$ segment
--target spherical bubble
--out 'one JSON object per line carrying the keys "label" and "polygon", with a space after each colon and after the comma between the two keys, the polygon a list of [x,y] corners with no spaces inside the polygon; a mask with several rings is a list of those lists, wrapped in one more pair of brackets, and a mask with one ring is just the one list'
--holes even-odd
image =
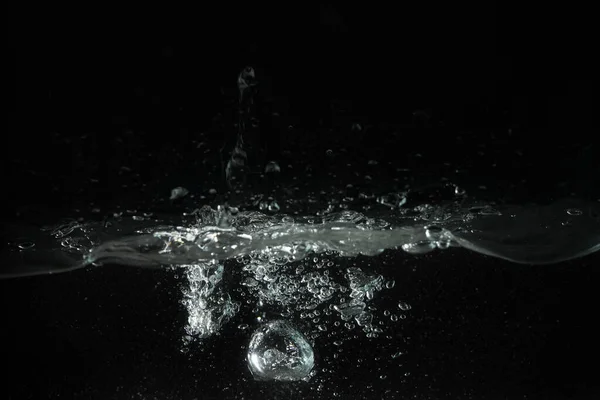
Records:
{"label": "spherical bubble", "polygon": [[247,354],[248,366],[255,379],[262,380],[296,381],[306,378],[314,367],[314,351],[304,336],[288,322],[283,320],[275,320],[267,323],[259,327],[252,336]]}

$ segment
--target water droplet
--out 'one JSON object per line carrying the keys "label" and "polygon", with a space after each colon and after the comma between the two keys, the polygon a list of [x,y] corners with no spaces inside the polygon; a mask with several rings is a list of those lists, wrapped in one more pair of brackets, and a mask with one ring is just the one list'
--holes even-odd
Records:
{"label": "water droplet", "polygon": [[276,173],[281,171],[280,167],[278,163],[274,161],[270,161],[266,166],[265,169],[265,173]]}
{"label": "water droplet", "polygon": [[265,324],[258,328],[252,336],[247,355],[249,368],[256,380],[269,380],[294,381],[306,378],[314,366],[314,356],[313,349],[304,336],[289,323],[283,320],[277,320]]}
{"label": "water droplet", "polygon": [[189,192],[188,190],[182,187],[177,187],[173,189],[172,188],[171,193],[170,200],[174,200],[182,198],[186,196]]}
{"label": "water droplet", "polygon": [[35,247],[35,243],[27,241],[26,241],[18,244],[17,247],[22,250],[27,250],[32,248]]}

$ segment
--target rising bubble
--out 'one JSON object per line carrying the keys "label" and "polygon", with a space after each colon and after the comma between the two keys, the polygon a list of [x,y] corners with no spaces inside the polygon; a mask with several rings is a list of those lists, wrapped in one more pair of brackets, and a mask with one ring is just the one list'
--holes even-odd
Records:
{"label": "rising bubble", "polygon": [[277,320],[266,323],[258,328],[252,336],[247,354],[248,366],[255,379],[262,380],[295,381],[307,378],[314,366],[314,353],[311,346],[304,336],[289,322],[282,320]]}

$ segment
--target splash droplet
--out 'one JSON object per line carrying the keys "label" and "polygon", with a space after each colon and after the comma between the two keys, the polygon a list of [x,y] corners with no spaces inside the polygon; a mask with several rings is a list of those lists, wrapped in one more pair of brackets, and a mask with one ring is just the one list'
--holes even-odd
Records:
{"label": "splash droplet", "polygon": [[17,245],[20,250],[26,250],[31,249],[35,247],[35,243],[27,241],[23,242],[22,242]]}
{"label": "splash droplet", "polygon": [[185,197],[189,192],[188,190],[182,187],[177,187],[173,189],[172,189],[171,193],[170,200],[176,200]]}

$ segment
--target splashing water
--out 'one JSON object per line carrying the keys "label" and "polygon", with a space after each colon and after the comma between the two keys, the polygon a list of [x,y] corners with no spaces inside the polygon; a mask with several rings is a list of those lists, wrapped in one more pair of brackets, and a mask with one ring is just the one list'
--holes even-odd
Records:
{"label": "splashing water", "polygon": [[[21,238],[9,244],[0,276],[5,278],[63,272],[112,264],[151,268],[175,268],[182,271],[187,283],[181,302],[189,313],[184,338],[189,343],[195,338],[204,339],[216,333],[241,310],[244,303],[234,298],[233,291],[223,280],[228,267],[236,270],[240,290],[255,302],[246,301],[257,315],[266,305],[278,320],[262,324],[253,334],[248,352],[248,365],[256,379],[296,380],[306,378],[314,366],[313,350],[308,341],[327,329],[325,317],[338,317],[348,330],[358,326],[368,337],[376,337],[382,330],[374,321],[373,308],[368,304],[380,291],[394,286],[383,277],[359,266],[339,267],[345,259],[361,255],[373,257],[387,251],[403,251],[417,257],[423,254],[460,248],[522,264],[550,264],[584,256],[600,250],[600,204],[576,199],[564,199],[545,206],[501,206],[466,201],[465,191],[447,183],[455,196],[451,200],[434,205],[413,200],[408,192],[345,198],[343,205],[332,201],[315,214],[294,210],[295,201],[279,202],[270,198],[268,207],[263,197],[249,200],[244,211],[224,205],[212,209],[209,205],[178,215],[114,215],[110,223],[70,221],[42,229],[15,226],[15,236]],[[238,78],[240,114],[236,144],[224,169],[228,185],[232,187],[246,161],[243,137],[256,82],[253,69],[245,68]],[[306,337],[292,325],[280,318],[310,321]],[[397,307],[403,312],[410,310],[410,305],[401,301]]]}
{"label": "splashing water", "polygon": [[[244,146],[244,136],[248,123],[251,107],[253,103],[253,91],[257,83],[253,67],[246,67],[240,73],[238,77],[237,82],[239,92],[238,127],[238,131],[236,141],[229,158],[225,167],[225,178],[228,188],[233,189],[244,182],[247,169],[246,165],[248,156]],[[222,148],[221,152],[226,150]]]}
{"label": "splashing water", "polygon": [[[383,284],[381,277],[371,275],[355,268],[347,269],[347,285],[336,284],[327,271],[335,269],[340,257],[374,256],[384,252],[402,250],[416,256],[435,251],[445,251],[457,247],[523,264],[549,264],[584,256],[600,249],[600,215],[597,204],[568,199],[543,207],[486,207],[476,206],[425,208],[417,207],[401,216],[395,214],[396,225],[355,211],[330,212],[318,217],[268,215],[254,211],[239,211],[222,206],[215,210],[206,205],[195,213],[196,221],[187,225],[167,224],[168,220],[124,218],[107,228],[101,223],[70,222],[45,232],[38,232],[37,246],[27,249],[16,246],[7,254],[9,261],[4,268],[2,277],[9,277],[68,271],[85,267],[113,264],[155,268],[171,266],[184,270],[189,286],[184,293],[184,300],[189,316],[186,332],[189,336],[206,337],[214,333],[237,312],[239,307],[221,284],[225,260],[233,260],[247,276],[240,284],[263,302],[285,307],[281,312],[290,315],[290,305],[300,305],[297,309],[310,310],[330,300],[345,288],[349,289],[350,301],[334,306],[343,321],[354,319],[368,331],[370,316],[365,311],[365,304]],[[317,259],[320,254],[332,258],[316,263],[325,270],[309,271],[303,261]],[[41,261],[53,260],[64,268],[31,268]]]}
{"label": "splashing water", "polygon": [[[469,208],[460,210],[454,214],[446,214],[439,220],[394,226],[386,221],[370,218],[358,212],[348,211],[328,214],[319,221],[315,218],[298,218],[271,216],[252,211],[231,214],[225,209],[216,212],[206,205],[201,212],[205,214],[215,213],[213,224],[189,226],[166,226],[156,229],[136,229],[137,236],[105,242],[85,255],[85,262],[92,264],[115,262],[121,264],[148,267],[164,265],[196,263],[200,261],[221,260],[256,254],[288,261],[299,261],[309,254],[335,250],[340,257],[353,257],[360,254],[370,256],[381,254],[384,250],[401,248],[408,253],[421,254],[438,249],[460,246],[485,254],[524,264],[543,264],[554,263],[590,254],[600,249],[600,229],[597,206],[593,203],[580,205],[577,209],[589,211],[572,217],[567,211],[567,204],[574,204],[576,200],[565,200],[564,204],[558,203],[544,207]],[[431,217],[422,215],[416,218],[412,216],[405,218],[404,223]],[[95,228],[87,224],[82,231],[89,232]],[[223,225],[223,220],[228,220],[228,225]]]}

